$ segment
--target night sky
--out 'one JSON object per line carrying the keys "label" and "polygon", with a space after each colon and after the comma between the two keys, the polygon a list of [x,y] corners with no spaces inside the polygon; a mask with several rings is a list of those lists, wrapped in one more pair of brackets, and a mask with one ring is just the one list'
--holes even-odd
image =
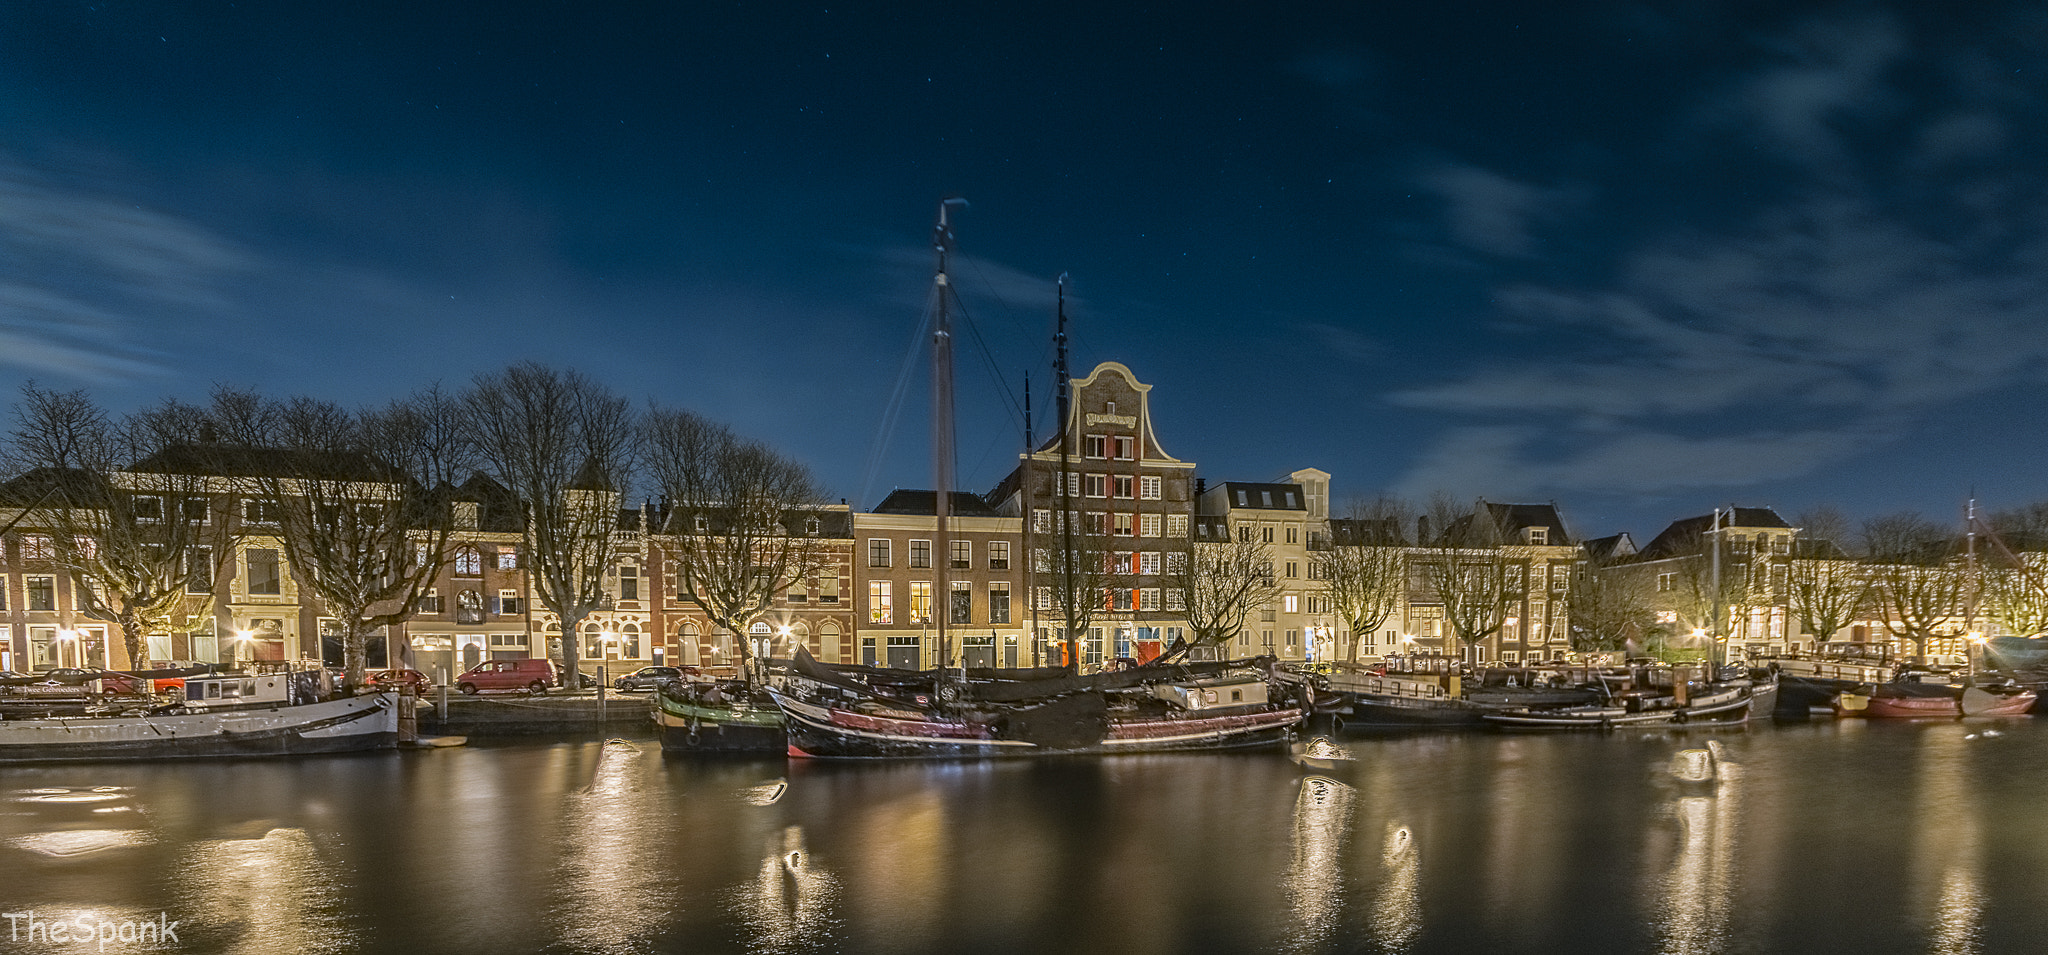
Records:
{"label": "night sky", "polygon": [[861,509],[897,486],[930,486],[922,341],[938,200],[963,195],[954,280],[966,296],[959,351],[961,485],[986,491],[1015,461],[1024,374],[1046,434],[1055,276],[1069,272],[1075,370],[1120,360],[1151,385],[1161,442],[1211,480],[1267,480],[1308,465],[1334,473],[1338,498],[1384,491],[1560,502],[1575,534],[1652,536],[1667,521],[1731,503],[1795,512],[1830,501],[1861,517],[1908,508],[1948,521],[1973,489],[1992,509],[2048,498],[2048,172],[2048,9],[2037,3],[1667,3],[1002,4],[9,2],[0,7],[0,386],[85,387],[117,410],[231,384],[366,404],[531,358],[592,373],[626,396],[696,409],[798,456]]}

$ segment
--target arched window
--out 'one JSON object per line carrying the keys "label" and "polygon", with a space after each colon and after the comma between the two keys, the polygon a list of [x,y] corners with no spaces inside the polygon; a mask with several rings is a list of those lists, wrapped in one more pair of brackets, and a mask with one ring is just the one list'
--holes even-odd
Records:
{"label": "arched window", "polygon": [[464,545],[457,548],[453,558],[453,573],[457,576],[476,577],[482,574],[482,559],[480,551],[472,546]]}

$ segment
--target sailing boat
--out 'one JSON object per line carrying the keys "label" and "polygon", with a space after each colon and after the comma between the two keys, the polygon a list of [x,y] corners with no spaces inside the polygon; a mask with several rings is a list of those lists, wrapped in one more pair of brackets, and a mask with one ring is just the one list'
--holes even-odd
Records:
{"label": "sailing boat", "polygon": [[[800,651],[790,677],[769,691],[786,717],[790,756],[829,758],[975,758],[1253,748],[1287,745],[1306,714],[1301,708],[1271,699],[1272,660],[1196,665],[1151,664],[1084,676],[1061,667],[1046,679],[1018,680],[953,668],[944,612],[936,617],[939,659],[929,694],[907,694],[879,681],[881,675],[820,666]],[[948,554],[949,506],[952,493],[953,392],[947,261],[952,245],[948,200],[941,204],[935,236],[937,308],[932,341],[933,429],[937,554]],[[1067,445],[1070,407],[1063,378],[1061,444]]]}

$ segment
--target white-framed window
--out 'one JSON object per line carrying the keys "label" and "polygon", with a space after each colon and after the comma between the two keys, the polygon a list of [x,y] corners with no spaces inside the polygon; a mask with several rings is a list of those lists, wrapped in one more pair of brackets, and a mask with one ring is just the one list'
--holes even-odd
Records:
{"label": "white-framed window", "polygon": [[1040,534],[1051,533],[1053,528],[1052,510],[1043,508],[1038,508],[1033,510],[1033,532]]}
{"label": "white-framed window", "polygon": [[25,534],[20,537],[19,547],[21,558],[25,560],[50,560],[56,557],[54,541],[49,535],[39,534]]}
{"label": "white-framed window", "polygon": [[243,508],[242,515],[243,522],[249,524],[274,525],[278,523],[280,518],[278,503],[274,500],[250,498],[242,501]]}
{"label": "white-framed window", "polygon": [[992,582],[988,588],[989,624],[1007,624],[1011,622],[1010,596],[1010,584],[1006,582]]}
{"label": "white-framed window", "polygon": [[1299,599],[1298,595],[1290,594],[1283,596],[1283,608],[1284,612],[1291,614],[1299,612]]}
{"label": "white-framed window", "polygon": [[1161,500],[1161,478],[1156,475],[1140,475],[1139,480],[1139,495],[1142,500]]}
{"label": "white-framed window", "polygon": [[1115,513],[1113,517],[1113,536],[1127,537],[1134,536],[1134,515],[1126,513]]}
{"label": "white-framed window", "polygon": [[520,615],[523,611],[523,604],[519,592],[515,590],[508,589],[499,591],[497,600],[498,606],[497,612],[502,615],[511,616]]}
{"label": "white-framed window", "polygon": [[1092,498],[1102,498],[1107,496],[1107,476],[1103,474],[1086,474],[1084,478],[1085,496]]}
{"label": "white-framed window", "polygon": [[461,545],[455,552],[453,562],[453,573],[458,576],[472,577],[481,576],[482,572],[482,559],[480,551],[476,547],[468,545]]}
{"label": "white-framed window", "polygon": [[1173,538],[1185,538],[1188,533],[1188,515],[1176,513],[1166,515],[1166,521],[1165,536]]}
{"label": "white-framed window", "polygon": [[1112,496],[1119,499],[1133,499],[1135,495],[1135,481],[1132,475],[1115,475],[1112,481]]}
{"label": "white-framed window", "polygon": [[138,496],[131,499],[131,507],[135,520],[142,523],[160,523],[163,519],[163,499],[156,496]]}
{"label": "white-framed window", "polygon": [[928,624],[932,622],[932,583],[928,581],[911,581],[910,586],[910,600],[909,615],[905,623],[914,624]]}
{"label": "white-framed window", "polygon": [[891,542],[887,539],[868,539],[868,566],[872,568],[886,568],[891,566]]}
{"label": "white-framed window", "polygon": [[1124,435],[1118,435],[1113,438],[1114,457],[1119,460],[1135,460],[1135,441],[1134,436]]}
{"label": "white-framed window", "polygon": [[932,564],[932,542],[928,540],[918,540],[914,539],[909,542],[908,566],[912,568],[930,568]]}
{"label": "white-framed window", "polygon": [[1161,574],[1161,552],[1149,551],[1140,553],[1140,574],[1154,576]]}
{"label": "white-framed window", "polygon": [[951,569],[970,569],[972,565],[972,545],[970,540],[951,540],[949,544]]}
{"label": "white-framed window", "polygon": [[1532,545],[1547,545],[1547,527],[1531,527],[1527,529],[1528,543]]}
{"label": "white-framed window", "polygon": [[1107,512],[1090,512],[1085,515],[1086,519],[1085,528],[1086,533],[1099,536],[1107,535],[1109,531],[1109,522]]}
{"label": "white-framed window", "polygon": [[1674,591],[1676,588],[1676,583],[1677,577],[1676,573],[1658,573],[1656,580],[1656,590],[1662,592]]}
{"label": "white-framed window", "polygon": [[1007,571],[1010,566],[1010,543],[1006,541],[992,541],[987,544],[989,568],[991,570]]}
{"label": "white-framed window", "polygon": [[869,614],[871,624],[888,625],[893,624],[893,608],[890,581],[870,581]]}
{"label": "white-framed window", "polygon": [[515,570],[519,568],[519,553],[516,547],[507,545],[497,549],[495,565],[498,570]]}
{"label": "white-framed window", "polygon": [[1139,537],[1160,537],[1161,525],[1161,515],[1152,513],[1139,515]]}
{"label": "white-framed window", "polygon": [[443,612],[442,601],[437,589],[428,589],[420,598],[417,612],[421,614],[439,614]]}
{"label": "white-framed window", "polygon": [[25,578],[25,609],[29,611],[56,611],[56,577],[49,575],[30,575]]}
{"label": "white-framed window", "polygon": [[1066,488],[1068,497],[1077,497],[1081,495],[1081,475],[1077,472],[1068,472],[1066,475]]}
{"label": "white-framed window", "polygon": [[1089,458],[1100,459],[1107,457],[1107,441],[1106,436],[1097,434],[1084,435],[1084,456]]}
{"label": "white-framed window", "polygon": [[271,548],[247,548],[244,552],[244,557],[246,592],[251,595],[275,596],[282,594],[281,585],[282,580],[279,551]]}
{"label": "white-framed window", "polygon": [[1161,600],[1161,590],[1157,588],[1140,588],[1138,597],[1139,605],[1137,609],[1143,611],[1157,611],[1162,609]]}

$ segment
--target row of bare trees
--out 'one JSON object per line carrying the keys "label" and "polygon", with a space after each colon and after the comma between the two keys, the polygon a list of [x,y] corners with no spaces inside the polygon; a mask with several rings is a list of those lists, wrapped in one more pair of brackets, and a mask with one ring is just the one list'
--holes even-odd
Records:
{"label": "row of bare trees", "polygon": [[[184,626],[244,538],[259,535],[276,543],[292,575],[336,622],[348,682],[361,683],[369,635],[413,616],[451,559],[457,485],[474,474],[488,476],[518,502],[522,559],[538,601],[560,623],[560,660],[569,679],[578,680],[579,625],[608,604],[607,578],[621,557],[620,508],[643,468],[672,508],[670,527],[645,530],[671,534],[681,588],[719,626],[741,636],[777,593],[816,571],[822,558],[815,536],[790,531],[824,504],[823,492],[804,466],[687,410],[652,408],[643,411],[583,374],[524,362],[477,378],[459,393],[432,387],[381,406],[357,409],[310,397],[275,398],[232,387],[217,388],[204,406],[171,400],[117,419],[84,393],[24,386],[6,455],[22,523],[47,530],[53,552],[44,556],[71,578],[82,614],[119,625],[129,660],[141,661],[146,637]],[[242,508],[236,519],[208,519],[218,501]]]}

